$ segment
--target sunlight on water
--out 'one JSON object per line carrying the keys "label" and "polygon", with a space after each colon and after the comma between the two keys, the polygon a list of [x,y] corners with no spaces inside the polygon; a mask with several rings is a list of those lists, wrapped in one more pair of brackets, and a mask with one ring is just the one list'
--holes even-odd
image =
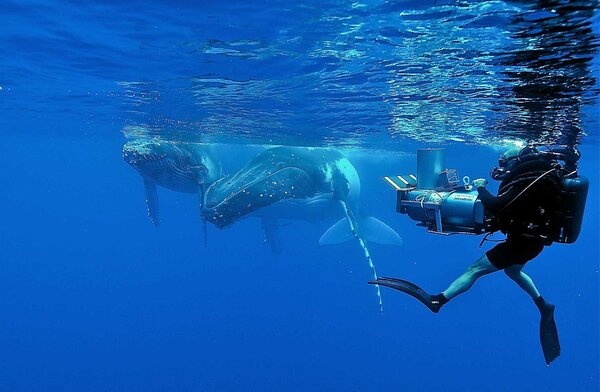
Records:
{"label": "sunlight on water", "polygon": [[[172,140],[234,142],[263,144],[366,146],[370,148],[399,149],[409,141],[443,143],[447,140],[488,145],[508,137],[537,142],[577,143],[587,132],[597,133],[597,119],[588,108],[596,106],[598,64],[591,60],[598,47],[597,24],[593,24],[594,4],[585,1],[532,3],[515,1],[457,2],[403,2],[379,1],[355,3],[330,1],[293,4],[286,2],[241,4],[234,2],[204,4],[194,11],[182,13],[154,5],[135,10],[135,19],[126,18],[130,10],[126,4],[91,5],[74,11],[65,8],[62,24],[38,13],[39,25],[17,38],[8,31],[3,60],[6,77],[2,81],[2,99],[15,110],[33,111],[32,103],[38,103],[36,116],[56,110],[71,116],[87,116],[87,121],[95,121],[101,108],[114,107],[119,114],[115,121],[144,129],[146,134]],[[69,22],[83,19],[88,27],[110,32],[112,39],[68,33]],[[51,88],[44,90],[13,88],[25,80],[31,84],[49,82]],[[63,78],[46,80],[38,58],[52,52],[43,66]],[[31,47],[21,63],[10,55],[23,43]],[[72,46],[97,48],[88,55],[68,49]],[[110,24],[93,16],[99,12],[112,15]],[[17,11],[6,29],[20,21]],[[235,17],[240,10],[246,16],[241,24]],[[44,37],[46,28],[56,33]]]}

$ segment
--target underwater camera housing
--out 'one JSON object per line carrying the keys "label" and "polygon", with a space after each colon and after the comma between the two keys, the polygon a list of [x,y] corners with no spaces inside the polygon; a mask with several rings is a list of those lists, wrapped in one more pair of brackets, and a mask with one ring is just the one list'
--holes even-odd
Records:
{"label": "underwater camera housing", "polygon": [[491,218],[485,216],[484,208],[478,197],[478,193],[471,185],[468,177],[463,177],[463,183],[459,184],[458,176],[455,169],[446,169],[445,164],[445,150],[441,148],[417,150],[417,175],[402,175],[394,177],[384,177],[385,181],[397,191],[396,212],[405,214],[427,228],[428,232],[445,235],[460,234],[481,234],[491,229]]}
{"label": "underwater camera housing", "polygon": [[[441,148],[417,150],[417,175],[410,174],[383,178],[397,193],[396,212],[405,214],[432,233],[445,235],[460,234],[481,234],[498,230],[497,217],[487,214],[477,192],[470,183],[470,179],[465,176],[459,185],[457,170],[445,168],[445,150]],[[553,242],[566,243],[574,243],[580,234],[589,185],[589,180],[577,172],[577,162],[580,156],[578,151],[573,147],[556,146],[542,147],[526,146],[517,157],[520,163],[531,162],[535,160],[539,162],[544,161],[553,168],[531,181],[532,184],[552,171],[559,178],[556,204],[559,208],[551,213],[549,231],[545,237],[547,245]],[[520,179],[504,176],[501,186],[509,186]]]}

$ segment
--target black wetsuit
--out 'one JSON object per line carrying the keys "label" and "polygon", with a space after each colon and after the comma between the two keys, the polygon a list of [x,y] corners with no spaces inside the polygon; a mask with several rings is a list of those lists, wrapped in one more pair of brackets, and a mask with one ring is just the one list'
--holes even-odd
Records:
{"label": "black wetsuit", "polygon": [[492,215],[497,217],[498,228],[507,235],[507,239],[485,253],[488,259],[496,268],[503,269],[515,265],[523,265],[538,256],[545,245],[549,244],[548,238],[552,228],[551,212],[556,210],[556,205],[559,194],[556,184],[556,177],[551,174],[544,176],[525,191],[527,186],[532,184],[533,180],[546,171],[547,167],[542,166],[533,171],[521,176],[531,180],[524,179],[513,186],[504,186],[511,181],[515,181],[514,177],[507,181],[503,181],[500,187],[501,191],[498,197],[494,196],[486,189],[482,187],[478,188],[479,197],[485,209]]}

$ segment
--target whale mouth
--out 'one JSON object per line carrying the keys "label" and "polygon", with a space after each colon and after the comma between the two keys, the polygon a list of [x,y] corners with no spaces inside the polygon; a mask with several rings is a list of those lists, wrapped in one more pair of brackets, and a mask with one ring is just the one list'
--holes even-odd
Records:
{"label": "whale mouth", "polygon": [[131,166],[144,178],[169,189],[185,192],[197,192],[201,189],[206,179],[207,167],[200,163],[196,163],[192,166],[186,159],[185,151],[171,144],[162,142],[160,143],[135,141],[127,144],[123,147],[123,159]]}
{"label": "whale mouth", "polygon": [[169,167],[175,167],[173,160],[164,153],[145,152],[141,152],[134,150],[127,150],[123,149],[123,158],[128,164],[137,169],[142,171],[154,169],[154,170]]}
{"label": "whale mouth", "polygon": [[122,152],[124,161],[133,167],[139,170],[157,170],[164,168],[183,167],[181,163],[185,153],[172,143],[166,142],[162,142],[143,140],[134,140],[126,143],[123,147]]}
{"label": "whale mouth", "polygon": [[124,145],[122,150],[123,154],[123,159],[133,167],[147,163],[158,162],[167,157],[165,152],[159,152],[160,144],[155,142],[135,140],[128,142]]}
{"label": "whale mouth", "polygon": [[138,166],[147,163],[152,162],[156,162],[160,160],[159,156],[153,153],[139,152],[136,150],[131,149],[125,150],[124,148],[123,153],[123,158],[126,162],[132,166]]}
{"label": "whale mouth", "polygon": [[205,219],[220,228],[226,227],[236,221],[245,217],[253,212],[285,199],[300,198],[305,198],[315,193],[315,187],[308,173],[299,167],[287,166],[274,170],[255,174],[251,171],[242,171],[231,177],[224,178],[212,184],[205,192],[202,214]]}

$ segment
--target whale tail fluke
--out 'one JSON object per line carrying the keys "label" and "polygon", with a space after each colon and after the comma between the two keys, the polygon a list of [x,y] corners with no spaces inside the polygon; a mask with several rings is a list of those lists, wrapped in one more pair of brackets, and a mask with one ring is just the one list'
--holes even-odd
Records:
{"label": "whale tail fluke", "polygon": [[399,246],[403,246],[403,241],[396,231],[383,222],[371,216],[360,219],[358,227],[360,234],[365,241],[384,245]]}
{"label": "whale tail fluke", "polygon": [[351,241],[355,238],[348,220],[348,218],[343,218],[332,226],[323,234],[319,240],[319,245],[335,245]]}
{"label": "whale tail fluke", "polygon": [[[356,225],[358,231],[358,235],[365,241],[379,244],[397,246],[402,246],[403,242],[402,238],[390,227],[381,221],[371,216],[367,216],[359,219]],[[355,237],[347,218],[343,218],[327,230],[322,236],[319,241],[319,245],[334,245],[339,244],[353,240]]]}

